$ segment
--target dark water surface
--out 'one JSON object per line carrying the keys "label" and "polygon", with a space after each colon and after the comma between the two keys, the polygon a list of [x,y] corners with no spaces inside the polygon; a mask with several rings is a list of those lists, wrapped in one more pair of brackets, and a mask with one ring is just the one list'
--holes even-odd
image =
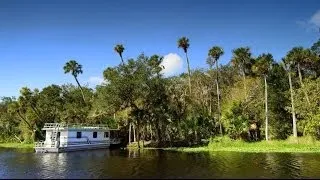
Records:
{"label": "dark water surface", "polygon": [[37,154],[33,152],[8,149],[0,149],[0,178],[320,178],[320,153],[240,153],[236,152],[186,153],[155,150],[128,151],[124,150],[101,150],[83,151],[55,154]]}

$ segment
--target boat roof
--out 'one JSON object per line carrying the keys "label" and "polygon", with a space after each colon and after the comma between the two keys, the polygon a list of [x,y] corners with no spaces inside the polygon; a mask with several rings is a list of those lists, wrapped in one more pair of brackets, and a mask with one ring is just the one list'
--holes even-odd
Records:
{"label": "boat roof", "polygon": [[80,124],[76,124],[58,123],[45,123],[44,128],[43,126],[42,130],[53,130],[59,128],[60,130],[65,129],[75,129],[92,130],[110,130],[115,131],[120,129],[110,129],[108,126],[99,124],[97,125]]}

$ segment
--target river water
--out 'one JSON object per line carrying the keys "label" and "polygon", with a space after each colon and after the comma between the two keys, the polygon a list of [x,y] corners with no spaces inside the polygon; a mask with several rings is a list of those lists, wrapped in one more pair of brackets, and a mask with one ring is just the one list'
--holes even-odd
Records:
{"label": "river water", "polygon": [[228,152],[210,152],[192,153],[174,152],[158,150],[143,150],[137,151],[119,150],[99,150],[83,151],[55,154],[57,153],[47,154],[37,153],[26,151],[7,149],[0,149],[0,178],[82,178],[320,178],[320,153],[250,153]]}

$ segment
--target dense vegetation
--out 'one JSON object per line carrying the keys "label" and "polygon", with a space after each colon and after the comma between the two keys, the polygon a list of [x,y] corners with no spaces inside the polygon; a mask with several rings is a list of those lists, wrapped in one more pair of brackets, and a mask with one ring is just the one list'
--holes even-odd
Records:
{"label": "dense vegetation", "polygon": [[77,62],[73,60],[67,62],[63,69],[74,77],[77,85],[50,85],[41,90],[22,87],[19,98],[9,97],[3,97],[0,106],[0,141],[13,142],[31,142],[43,138],[42,126],[47,122],[88,123],[93,124],[107,124],[111,127],[120,128],[123,136],[128,142],[142,140],[154,142],[158,146],[167,146],[188,145],[201,142],[201,140],[222,135],[235,139],[250,141],[277,139],[285,139],[291,136],[313,136],[316,140],[320,138],[320,40],[309,48],[296,47],[289,51],[282,60],[275,60],[271,54],[262,54],[254,58],[249,47],[241,47],[233,50],[233,57],[227,65],[219,65],[219,58],[225,53],[221,47],[215,46],[208,50],[207,69],[192,69],[189,64],[188,51],[190,46],[188,38],[184,37],[178,40],[178,47],[182,49],[185,54],[189,71],[178,76],[168,77],[163,77],[161,63],[163,59],[160,55],[147,56],[142,54],[135,59],[124,60],[122,56],[125,51],[124,45],[117,45],[114,50],[120,57],[118,66],[105,68],[103,75],[106,83],[99,85],[94,89],[83,86],[79,83],[78,79],[84,68]]}

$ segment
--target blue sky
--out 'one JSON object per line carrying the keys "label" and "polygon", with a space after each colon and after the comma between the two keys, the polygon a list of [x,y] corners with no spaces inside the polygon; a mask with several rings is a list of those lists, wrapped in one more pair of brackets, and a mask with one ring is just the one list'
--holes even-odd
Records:
{"label": "blue sky", "polygon": [[[315,0],[281,0],[271,0],[265,1],[245,0],[241,1],[235,0],[174,0],[150,1],[144,0],[126,1],[122,0],[112,1],[103,0],[85,1],[57,0],[53,1],[33,0],[26,1],[20,0],[0,0],[0,96],[17,96],[21,87],[26,86],[40,89],[51,84],[75,83],[71,75],[64,74],[62,67],[67,60],[74,59],[83,65],[84,74],[79,76],[79,81],[92,87],[102,78],[102,73],[105,67],[119,65],[120,59],[113,49],[114,45],[122,42],[126,47],[124,58],[135,58],[143,51],[147,56],[156,53],[164,56],[170,54],[167,59],[172,63],[167,63],[172,74],[179,73],[186,70],[183,51],[177,48],[177,39],[182,36],[187,36],[190,40],[189,58],[192,68],[204,68],[208,49],[215,44],[224,48],[225,53],[220,62],[225,65],[231,59],[232,49],[242,46],[250,46],[254,56],[264,52],[271,52],[278,61],[293,47],[300,45],[309,48],[320,36],[316,29],[320,24],[320,4]],[[179,68],[182,62],[184,68]]]}

